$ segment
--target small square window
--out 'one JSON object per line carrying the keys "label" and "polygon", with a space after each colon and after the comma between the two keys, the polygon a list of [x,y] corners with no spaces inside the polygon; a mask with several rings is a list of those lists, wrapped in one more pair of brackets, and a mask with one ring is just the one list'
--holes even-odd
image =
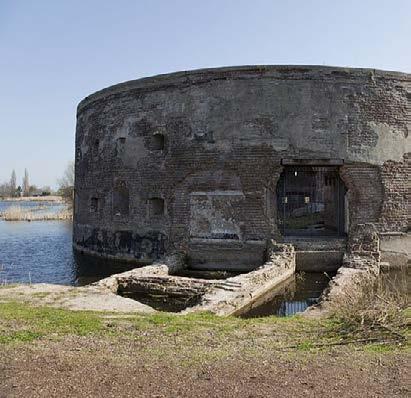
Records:
{"label": "small square window", "polygon": [[113,203],[113,212],[114,216],[129,216],[129,189],[124,181],[117,181],[115,186],[114,186],[112,199]]}
{"label": "small square window", "polygon": [[159,216],[164,215],[164,209],[165,211],[164,204],[164,199],[160,198],[152,198],[150,199],[149,200],[149,206],[150,216]]}
{"label": "small square window", "polygon": [[76,149],[76,160],[81,160],[82,158],[82,152],[80,147],[79,147],[77,148]]}
{"label": "small square window", "polygon": [[165,137],[163,134],[157,133],[152,136],[151,143],[151,149],[154,150],[164,150],[165,144]]}
{"label": "small square window", "polygon": [[99,209],[99,201],[97,197],[92,197],[90,200],[90,212],[97,213]]}
{"label": "small square window", "polygon": [[116,154],[117,156],[121,156],[124,152],[125,148],[126,138],[124,137],[119,137],[117,140],[115,150],[116,148]]}
{"label": "small square window", "polygon": [[92,155],[95,157],[97,157],[99,153],[100,142],[97,138],[93,143],[92,150]]}

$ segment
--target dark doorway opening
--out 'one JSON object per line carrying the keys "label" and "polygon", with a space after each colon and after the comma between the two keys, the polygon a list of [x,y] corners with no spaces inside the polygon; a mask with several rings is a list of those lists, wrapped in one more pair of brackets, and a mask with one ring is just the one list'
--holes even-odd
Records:
{"label": "dark doorway opening", "polygon": [[309,236],[343,236],[345,231],[344,224],[344,201],[346,190],[338,172],[338,167],[326,166],[285,166],[277,186],[278,222],[280,230],[284,235]]}

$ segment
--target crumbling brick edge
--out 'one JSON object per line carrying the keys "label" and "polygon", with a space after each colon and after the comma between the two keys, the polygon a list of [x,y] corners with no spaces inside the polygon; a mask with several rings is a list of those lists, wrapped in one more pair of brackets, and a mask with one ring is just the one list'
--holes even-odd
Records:
{"label": "crumbling brick edge", "polygon": [[372,223],[365,224],[358,224],[354,232],[350,237],[348,242],[347,251],[344,256],[343,264],[339,269],[336,275],[330,282],[329,287],[325,290],[320,298],[319,303],[308,308],[302,315],[309,317],[321,317],[329,315],[334,303],[338,301],[340,296],[349,294],[355,283],[362,277],[373,278],[377,278],[380,273],[382,264],[381,260],[380,241],[376,226]]}

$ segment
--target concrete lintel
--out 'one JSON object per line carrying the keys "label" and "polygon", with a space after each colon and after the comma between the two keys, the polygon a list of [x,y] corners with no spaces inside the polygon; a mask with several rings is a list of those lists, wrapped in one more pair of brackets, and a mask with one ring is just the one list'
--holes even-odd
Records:
{"label": "concrete lintel", "polygon": [[234,190],[219,190],[217,191],[200,191],[192,192],[191,191],[190,196],[244,196],[244,194],[242,191]]}
{"label": "concrete lintel", "polygon": [[344,159],[302,159],[288,158],[285,158],[281,159],[281,164],[284,165],[306,166],[310,165],[315,166],[339,166],[344,164]]}

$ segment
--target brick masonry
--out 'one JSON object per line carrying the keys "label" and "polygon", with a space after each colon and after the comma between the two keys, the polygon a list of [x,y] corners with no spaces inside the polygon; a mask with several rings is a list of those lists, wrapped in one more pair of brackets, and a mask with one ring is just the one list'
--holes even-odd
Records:
{"label": "brick masonry", "polygon": [[340,167],[340,174],[348,190],[349,235],[359,223],[374,223],[380,232],[406,232],[408,227],[409,170],[411,79],[410,74],[362,69],[302,66],[253,66],[201,70],[163,75],[127,82],[100,91],[86,98],[79,104],[77,113],[74,245],[77,249],[143,262],[148,262],[176,250],[195,253],[197,264],[207,263],[208,254],[216,247],[223,260],[243,262],[255,266],[263,261],[266,240],[273,238],[281,239],[277,224],[276,185],[282,170],[281,159],[320,160],[340,159],[345,164]]}

